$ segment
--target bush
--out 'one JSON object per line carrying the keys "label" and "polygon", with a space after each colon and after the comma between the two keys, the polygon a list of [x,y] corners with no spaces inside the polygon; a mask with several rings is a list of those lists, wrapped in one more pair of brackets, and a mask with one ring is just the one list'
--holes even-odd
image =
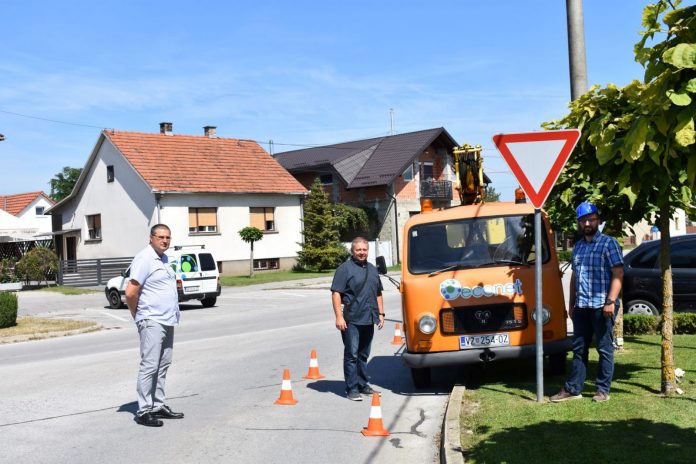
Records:
{"label": "bush", "polygon": [[4,259],[0,260],[0,283],[7,283],[18,282],[19,280],[15,274],[14,270],[15,266],[15,262],[9,258]]}
{"label": "bush", "polygon": [[[661,334],[661,316],[639,315],[632,315],[628,314],[624,316],[624,334],[628,335]],[[674,313],[673,330],[673,334],[696,334],[696,313]]]}
{"label": "bush", "polygon": [[17,314],[18,306],[16,294],[11,292],[0,292],[0,328],[10,327],[16,325]]}
{"label": "bush", "polygon": [[557,255],[559,263],[560,262],[570,262],[570,261],[572,257],[572,250],[557,250]]}
{"label": "bush", "polygon": [[47,281],[57,273],[58,267],[58,258],[54,252],[47,248],[40,247],[32,249],[28,252],[17,262],[15,270],[17,275],[28,284],[31,281]]}

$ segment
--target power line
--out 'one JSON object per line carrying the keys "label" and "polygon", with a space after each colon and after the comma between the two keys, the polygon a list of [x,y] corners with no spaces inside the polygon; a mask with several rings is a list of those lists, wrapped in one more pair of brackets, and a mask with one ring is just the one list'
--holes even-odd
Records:
{"label": "power line", "polygon": [[94,128],[101,129],[105,128],[102,126],[98,126],[80,123],[69,122],[40,117],[18,113],[4,110],[0,110],[0,113],[3,113],[22,117],[32,119],[46,121],[61,124],[77,126]]}

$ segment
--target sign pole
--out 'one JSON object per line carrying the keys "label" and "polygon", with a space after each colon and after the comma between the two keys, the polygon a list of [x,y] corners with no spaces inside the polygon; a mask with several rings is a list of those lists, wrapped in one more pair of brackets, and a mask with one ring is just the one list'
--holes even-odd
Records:
{"label": "sign pole", "polygon": [[536,314],[536,370],[537,392],[537,402],[544,403],[543,372],[543,346],[542,287],[542,263],[543,259],[542,240],[542,231],[541,210],[535,207],[534,219],[535,241],[535,284],[536,306],[535,310]]}

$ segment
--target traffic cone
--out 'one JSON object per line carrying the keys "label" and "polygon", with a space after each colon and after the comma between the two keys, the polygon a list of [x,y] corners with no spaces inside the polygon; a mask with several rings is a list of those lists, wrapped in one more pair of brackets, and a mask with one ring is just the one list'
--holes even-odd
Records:
{"label": "traffic cone", "polygon": [[395,331],[393,340],[392,340],[391,344],[395,345],[399,345],[403,344],[403,340],[402,335],[400,328],[400,324],[396,322],[395,327]]}
{"label": "traffic cone", "polygon": [[302,377],[305,379],[321,379],[326,377],[320,374],[319,369],[316,351],[314,348],[311,352],[309,368],[307,375]]}
{"label": "traffic cone", "polygon": [[280,405],[295,405],[298,401],[293,398],[289,369],[285,368],[283,373],[283,377],[280,395],[278,399],[273,403]]}
{"label": "traffic cone", "polygon": [[383,426],[382,416],[380,402],[380,397],[379,393],[373,393],[372,401],[369,419],[367,427],[362,429],[361,433],[365,436],[388,436],[389,432]]}

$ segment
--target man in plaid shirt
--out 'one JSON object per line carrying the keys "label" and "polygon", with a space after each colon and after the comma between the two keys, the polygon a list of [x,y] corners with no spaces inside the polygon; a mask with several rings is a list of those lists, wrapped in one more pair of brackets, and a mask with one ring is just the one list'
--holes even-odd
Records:
{"label": "man in plaid shirt", "polygon": [[584,201],[577,208],[578,225],[583,238],[575,244],[572,257],[572,272],[570,291],[569,312],[574,328],[572,370],[565,384],[558,393],[550,398],[553,403],[582,398],[581,392],[586,378],[589,349],[593,336],[596,336],[596,347],[599,357],[596,391],[592,401],[599,402],[608,401],[614,366],[613,328],[615,310],[617,306],[623,278],[623,264],[622,251],[616,239],[603,234],[598,229],[600,219],[595,205]]}

